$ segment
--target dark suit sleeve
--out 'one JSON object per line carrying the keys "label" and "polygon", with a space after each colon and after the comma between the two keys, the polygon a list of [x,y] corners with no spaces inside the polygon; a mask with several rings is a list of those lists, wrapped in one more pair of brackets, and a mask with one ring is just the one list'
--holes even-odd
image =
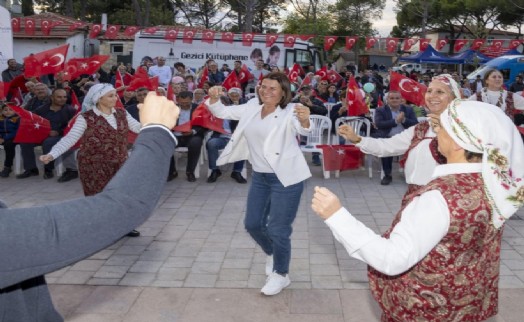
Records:
{"label": "dark suit sleeve", "polygon": [[375,124],[378,129],[386,131],[388,133],[391,129],[392,128],[396,126],[396,122],[395,121],[392,117],[391,111],[388,109],[384,108],[380,109],[376,109],[375,114]]}
{"label": "dark suit sleeve", "polygon": [[146,220],[154,209],[163,189],[170,158],[174,153],[175,141],[167,130],[152,127],[143,129],[137,139],[130,157],[102,192],[97,195],[40,207],[13,209],[0,208],[0,285],[1,289],[36,276],[51,272],[85,258],[113,243]]}
{"label": "dark suit sleeve", "polygon": [[418,120],[414,111],[413,108],[407,106],[403,106],[404,111],[405,115],[405,119],[403,123],[402,124],[405,129],[417,124],[418,122]]}

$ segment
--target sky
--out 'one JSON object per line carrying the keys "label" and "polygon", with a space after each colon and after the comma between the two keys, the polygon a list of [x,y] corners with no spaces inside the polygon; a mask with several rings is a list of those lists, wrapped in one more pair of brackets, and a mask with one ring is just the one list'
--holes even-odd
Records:
{"label": "sky", "polygon": [[386,0],[386,4],[382,14],[382,18],[375,21],[373,23],[374,28],[378,31],[381,37],[387,37],[393,28],[396,24],[396,14],[393,10],[395,4],[393,0]]}

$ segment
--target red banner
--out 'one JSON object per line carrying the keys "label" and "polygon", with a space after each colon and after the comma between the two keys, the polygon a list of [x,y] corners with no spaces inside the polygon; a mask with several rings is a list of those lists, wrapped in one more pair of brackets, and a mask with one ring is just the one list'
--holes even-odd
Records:
{"label": "red banner", "polygon": [[120,25],[107,25],[107,29],[104,36],[108,39],[113,39],[117,38],[120,29]]}
{"label": "red banner", "polygon": [[410,51],[415,44],[416,44],[417,40],[413,38],[409,38],[404,40],[404,45],[403,50],[406,51]]}
{"label": "red banner", "polygon": [[172,42],[175,42],[177,38],[178,30],[173,28],[172,28],[165,30],[164,39],[165,39]]}
{"label": "red banner", "polygon": [[328,76],[327,71],[327,67],[325,66],[315,72],[315,76],[316,75],[320,76],[322,80],[327,80]]}
{"label": "red banner", "polygon": [[19,32],[21,29],[21,19],[18,17],[11,19],[12,31],[15,32]]}
{"label": "red banner", "polygon": [[396,52],[397,48],[397,47],[399,40],[398,38],[386,38],[386,46],[387,52],[391,53]]}
{"label": "red banner", "polygon": [[284,47],[293,48],[297,37],[296,35],[292,35],[288,34],[289,35],[284,35]]}
{"label": "red banner", "polygon": [[198,88],[203,88],[205,82],[208,81],[208,70],[205,66],[202,72],[198,86]]}
{"label": "red banner", "polygon": [[27,78],[33,77],[37,77],[43,75],[50,74],[54,74],[63,70],[65,59],[68,50],[69,44],[67,44],[62,46],[48,50],[35,54],[29,56],[24,58],[24,63],[25,67],[24,74]]}
{"label": "red banner", "polygon": [[145,87],[150,91],[156,91],[159,86],[159,83],[158,76],[157,76],[149,78],[137,77],[133,78],[126,89],[126,91],[134,91],[140,88]]}
{"label": "red banner", "polygon": [[403,98],[407,100],[408,102],[413,103],[418,106],[425,106],[425,95],[427,88],[426,86],[414,80],[395,72],[391,72],[390,81],[390,90],[396,90],[400,92]]}
{"label": "red banner", "polygon": [[49,120],[45,119],[40,116],[30,112],[18,106],[10,105],[10,106],[20,117],[20,124],[16,135],[14,139],[14,143],[28,143],[41,144],[49,135],[51,128]]}
{"label": "red banner", "polygon": [[100,24],[93,24],[91,27],[90,31],[89,36],[90,39],[94,39],[98,37],[102,30],[102,25]]}
{"label": "red banner", "polygon": [[193,30],[184,30],[183,33],[183,43],[192,44],[194,36],[195,36],[195,31]]}
{"label": "red banner", "polygon": [[51,29],[53,26],[52,21],[46,19],[42,19],[41,22],[41,28],[43,35],[48,36],[50,33]]}
{"label": "red banner", "polygon": [[288,75],[288,77],[291,83],[295,83],[297,80],[299,76],[300,72],[300,68],[301,68],[299,64],[298,63],[294,63],[294,64]]}
{"label": "red banner", "polygon": [[152,26],[154,27],[149,27],[144,29],[144,33],[153,34],[155,34],[158,29],[156,26]]}
{"label": "red banner", "polygon": [[191,126],[200,126],[208,129],[214,131],[222,133],[226,133],[223,127],[223,120],[214,116],[208,109],[206,105],[202,102],[193,112],[191,122]]}
{"label": "red banner", "polygon": [[327,171],[342,171],[352,169],[358,169],[362,165],[363,159],[363,154],[358,147],[351,145],[317,145],[317,148],[321,148],[323,152],[323,159],[324,169]]}
{"label": "red banner", "polygon": [[239,71],[238,79],[241,84],[247,83],[249,80],[249,79],[253,77],[246,65],[247,64],[243,64],[240,73]]}
{"label": "red banner", "polygon": [[338,36],[325,36],[324,39],[324,50],[327,51],[331,50],[331,49],[335,43],[338,38]]}
{"label": "red banner", "polygon": [[358,39],[358,37],[356,36],[350,36],[346,37],[346,42],[345,47],[347,50],[351,50],[356,43]]}
{"label": "red banner", "polygon": [[234,88],[241,88],[241,84],[237,77],[236,73],[235,72],[231,72],[226,78],[222,84],[222,85],[225,89],[229,91],[229,89]]}
{"label": "red banner", "polygon": [[364,97],[354,77],[352,75],[348,82],[347,90],[346,95],[346,99],[348,103],[348,116],[359,116],[369,113],[369,108],[365,102]]}
{"label": "red banner", "polygon": [[135,35],[136,33],[140,31],[140,28],[136,26],[127,26],[124,31],[124,35],[131,37]]}
{"label": "red banner", "polygon": [[378,39],[374,37],[366,37],[366,50],[369,50],[374,47],[374,46],[378,41]]}
{"label": "red banner", "polygon": [[470,40],[464,39],[456,39],[455,41],[454,48],[454,52],[459,52],[469,41]]}
{"label": "red banner", "polygon": [[25,18],[25,34],[28,35],[34,35],[35,33],[35,20],[32,18]]}
{"label": "red banner", "polygon": [[69,31],[73,31],[86,25],[86,23],[79,21],[80,22],[75,22],[70,25],[68,29]]}
{"label": "red banner", "polygon": [[251,46],[254,38],[254,33],[245,32],[243,33],[242,34],[242,42],[243,46]]}
{"label": "red banner", "polygon": [[517,48],[518,46],[524,42],[524,40],[520,39],[512,39],[514,40],[510,40],[509,48],[510,50],[513,49]]}
{"label": "red banner", "polygon": [[216,32],[211,30],[207,30],[202,33],[202,37],[201,42],[206,43],[212,44],[214,41],[215,36]]}
{"label": "red banner", "polygon": [[279,36],[278,34],[266,34],[266,47],[271,47],[277,40]]}
{"label": "red banner", "polygon": [[475,50],[479,50],[481,46],[482,47],[485,42],[485,39],[475,39],[472,44],[470,48],[470,49]]}
{"label": "red banner", "polygon": [[441,50],[447,43],[448,45],[449,40],[447,39],[438,39],[436,47],[436,50]]}
{"label": "red banner", "polygon": [[343,79],[343,77],[337,72],[333,70],[328,70],[327,73],[327,78],[329,82],[333,84],[337,84],[339,81]]}
{"label": "red banner", "polygon": [[230,32],[223,32],[221,35],[222,42],[223,41],[231,44],[232,43],[234,42],[234,33]]}
{"label": "red banner", "polygon": [[419,47],[420,51],[425,51],[428,47],[430,43],[430,39],[424,38],[426,39],[419,39],[420,43]]}

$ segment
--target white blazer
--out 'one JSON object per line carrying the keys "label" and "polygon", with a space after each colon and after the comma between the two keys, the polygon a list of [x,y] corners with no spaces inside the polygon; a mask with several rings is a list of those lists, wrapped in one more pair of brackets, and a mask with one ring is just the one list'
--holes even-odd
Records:
{"label": "white blazer", "polygon": [[[312,175],[297,141],[297,135],[308,135],[312,128],[303,128],[294,114],[294,103],[290,103],[282,111],[278,105],[279,113],[275,117],[280,118],[280,125],[273,128],[264,142],[263,151],[264,156],[278,178],[285,187],[298,183],[305,180]],[[213,115],[221,119],[240,120],[230,140],[217,161],[217,165],[221,165],[237,161],[250,159],[250,155],[247,141],[244,135],[244,131],[253,119],[262,109],[263,105],[259,104],[257,97],[242,105],[226,106],[222,104],[220,100],[211,106],[208,99],[206,104]]]}

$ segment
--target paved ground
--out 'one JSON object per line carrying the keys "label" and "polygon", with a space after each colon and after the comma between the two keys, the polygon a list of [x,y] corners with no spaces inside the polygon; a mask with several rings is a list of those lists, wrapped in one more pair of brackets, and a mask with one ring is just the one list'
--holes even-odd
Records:
{"label": "paved ground", "polygon": [[[336,192],[350,211],[376,231],[383,231],[390,223],[399,206],[399,201],[406,188],[400,173],[395,173],[393,183],[388,186],[380,186],[378,167],[376,162],[374,176],[370,181],[365,170],[343,172],[340,179],[323,180],[319,167],[313,167],[314,176],[307,183],[295,224],[292,243],[291,286],[279,295],[265,298],[259,292],[265,281],[263,255],[243,229],[242,220],[244,215],[247,186],[238,184],[231,179],[228,171],[214,184],[205,183],[206,170],[202,169],[201,178],[195,183],[190,183],[181,177],[167,184],[164,194],[153,216],[139,228],[142,236],[138,238],[125,238],[89,258],[47,276],[55,303],[67,321],[179,321],[183,322],[228,321],[379,321],[380,312],[367,290],[366,265],[350,258],[342,247],[335,241],[326,225],[313,214],[309,204],[314,185],[323,185]],[[502,247],[500,315],[490,321],[522,321],[524,289],[524,214],[522,209],[506,226]],[[24,207],[69,199],[82,196],[79,180],[61,184],[38,176],[18,181],[12,177],[1,180],[1,198],[11,207]]]}

